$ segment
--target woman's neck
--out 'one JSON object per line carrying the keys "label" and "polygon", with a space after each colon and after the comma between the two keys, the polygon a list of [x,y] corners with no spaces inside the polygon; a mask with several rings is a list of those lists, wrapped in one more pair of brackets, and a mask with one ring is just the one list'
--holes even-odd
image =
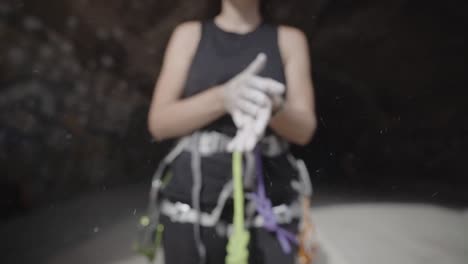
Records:
{"label": "woman's neck", "polygon": [[253,30],[262,22],[262,18],[260,14],[259,1],[261,0],[222,0],[221,13],[215,17],[215,21],[219,26],[228,31],[239,33],[245,33],[249,32]]}

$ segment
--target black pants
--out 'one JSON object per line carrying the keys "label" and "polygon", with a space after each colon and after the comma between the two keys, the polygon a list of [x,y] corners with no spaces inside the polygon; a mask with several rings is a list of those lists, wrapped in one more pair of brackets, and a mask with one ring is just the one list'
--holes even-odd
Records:
{"label": "black pants", "polygon": [[[165,261],[166,264],[198,264],[199,257],[194,238],[193,225],[191,224],[174,223],[163,215],[161,220],[165,227],[164,231],[163,242]],[[283,252],[275,235],[263,229],[254,228],[250,230],[249,255],[249,264],[291,264],[295,263],[296,253],[296,247],[289,255]],[[228,238],[220,236],[214,228],[201,227],[201,237],[206,249],[206,264],[221,264],[225,263],[226,249]],[[297,229],[296,224],[291,224],[283,227],[293,232]]]}

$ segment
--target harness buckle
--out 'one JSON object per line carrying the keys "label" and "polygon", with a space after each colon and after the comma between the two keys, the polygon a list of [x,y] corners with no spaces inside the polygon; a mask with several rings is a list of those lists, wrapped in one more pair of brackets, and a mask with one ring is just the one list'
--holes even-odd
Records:
{"label": "harness buckle", "polygon": [[222,135],[216,132],[206,132],[208,133],[203,133],[200,135],[199,142],[199,151],[202,156],[207,156],[226,149],[226,147],[227,143],[225,143],[227,140],[221,136]]}
{"label": "harness buckle", "polygon": [[171,220],[177,222],[186,222],[190,217],[191,209],[189,205],[183,203],[177,202],[172,205],[173,206],[173,210],[171,215],[170,216]]}
{"label": "harness buckle", "polygon": [[268,157],[273,157],[279,155],[284,152],[288,149],[288,143],[279,139],[278,137],[270,135],[265,137],[260,141],[262,152],[262,154]]}
{"label": "harness buckle", "polygon": [[290,223],[292,221],[293,217],[291,210],[289,207],[283,204],[278,206],[273,207],[273,211],[276,217],[277,223],[282,224],[286,223]]}

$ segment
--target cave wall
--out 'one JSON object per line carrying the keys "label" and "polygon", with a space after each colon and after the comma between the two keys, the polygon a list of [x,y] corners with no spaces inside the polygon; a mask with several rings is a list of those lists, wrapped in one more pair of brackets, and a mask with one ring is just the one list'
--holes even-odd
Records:
{"label": "cave wall", "polygon": [[[102,189],[121,184],[148,180],[158,161],[171,143],[154,144],[145,128],[147,109],[167,41],[173,29],[178,23],[197,17],[203,5],[202,1],[162,0],[79,0],[21,1],[11,0],[0,2],[0,199],[4,214],[16,208],[29,208],[87,190]],[[456,192],[463,192],[464,182],[468,171],[464,163],[468,141],[467,107],[465,101],[467,49],[466,17],[467,5],[464,1],[448,1],[440,3],[401,0],[357,1],[336,0],[306,1],[275,1],[283,6],[278,11],[279,21],[301,28],[309,37],[319,125],[319,130],[314,140],[307,148],[297,149],[296,153],[308,162],[314,180],[350,184],[377,184],[418,186],[428,184],[447,186]]]}

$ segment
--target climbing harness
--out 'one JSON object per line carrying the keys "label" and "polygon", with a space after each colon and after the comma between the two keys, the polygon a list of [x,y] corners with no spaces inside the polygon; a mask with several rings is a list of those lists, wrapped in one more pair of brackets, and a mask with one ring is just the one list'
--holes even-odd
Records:
{"label": "climbing harness", "polygon": [[[284,141],[274,136],[264,137],[253,153],[244,153],[234,152],[232,156],[232,179],[225,184],[219,195],[214,209],[210,212],[202,212],[200,205],[200,193],[202,184],[201,163],[201,158],[218,153],[225,153],[230,138],[223,134],[216,132],[196,132],[193,134],[182,138],[161,162],[154,175],[152,180],[147,214],[140,219],[139,228],[139,235],[136,246],[136,250],[147,257],[151,263],[156,257],[156,253],[161,243],[164,227],[159,221],[160,214],[166,215],[172,222],[193,224],[193,231],[201,263],[205,263],[206,255],[206,249],[201,238],[200,227],[215,227],[219,234],[229,237],[226,260],[226,264],[248,264],[248,253],[247,248],[250,236],[248,230],[253,227],[258,228],[263,228],[275,234],[283,251],[289,254],[292,250],[291,244],[298,245],[298,257],[300,264],[308,264],[312,263],[316,248],[316,244],[311,237],[315,235],[314,229],[309,213],[312,190],[308,173],[304,163],[287,153],[288,160],[298,173],[298,179],[292,181],[292,186],[299,194],[299,199],[291,204],[282,204],[274,207],[266,195],[262,166],[262,157],[274,157],[287,152],[288,144]],[[171,177],[169,166],[184,151],[191,152],[191,166],[193,178],[192,198],[191,205],[180,202],[173,202],[166,199],[159,200],[159,194]],[[234,211],[232,224],[222,219],[221,215],[228,199],[233,198]],[[299,219],[299,232],[297,236],[283,228],[279,225],[291,223],[295,219]]]}

